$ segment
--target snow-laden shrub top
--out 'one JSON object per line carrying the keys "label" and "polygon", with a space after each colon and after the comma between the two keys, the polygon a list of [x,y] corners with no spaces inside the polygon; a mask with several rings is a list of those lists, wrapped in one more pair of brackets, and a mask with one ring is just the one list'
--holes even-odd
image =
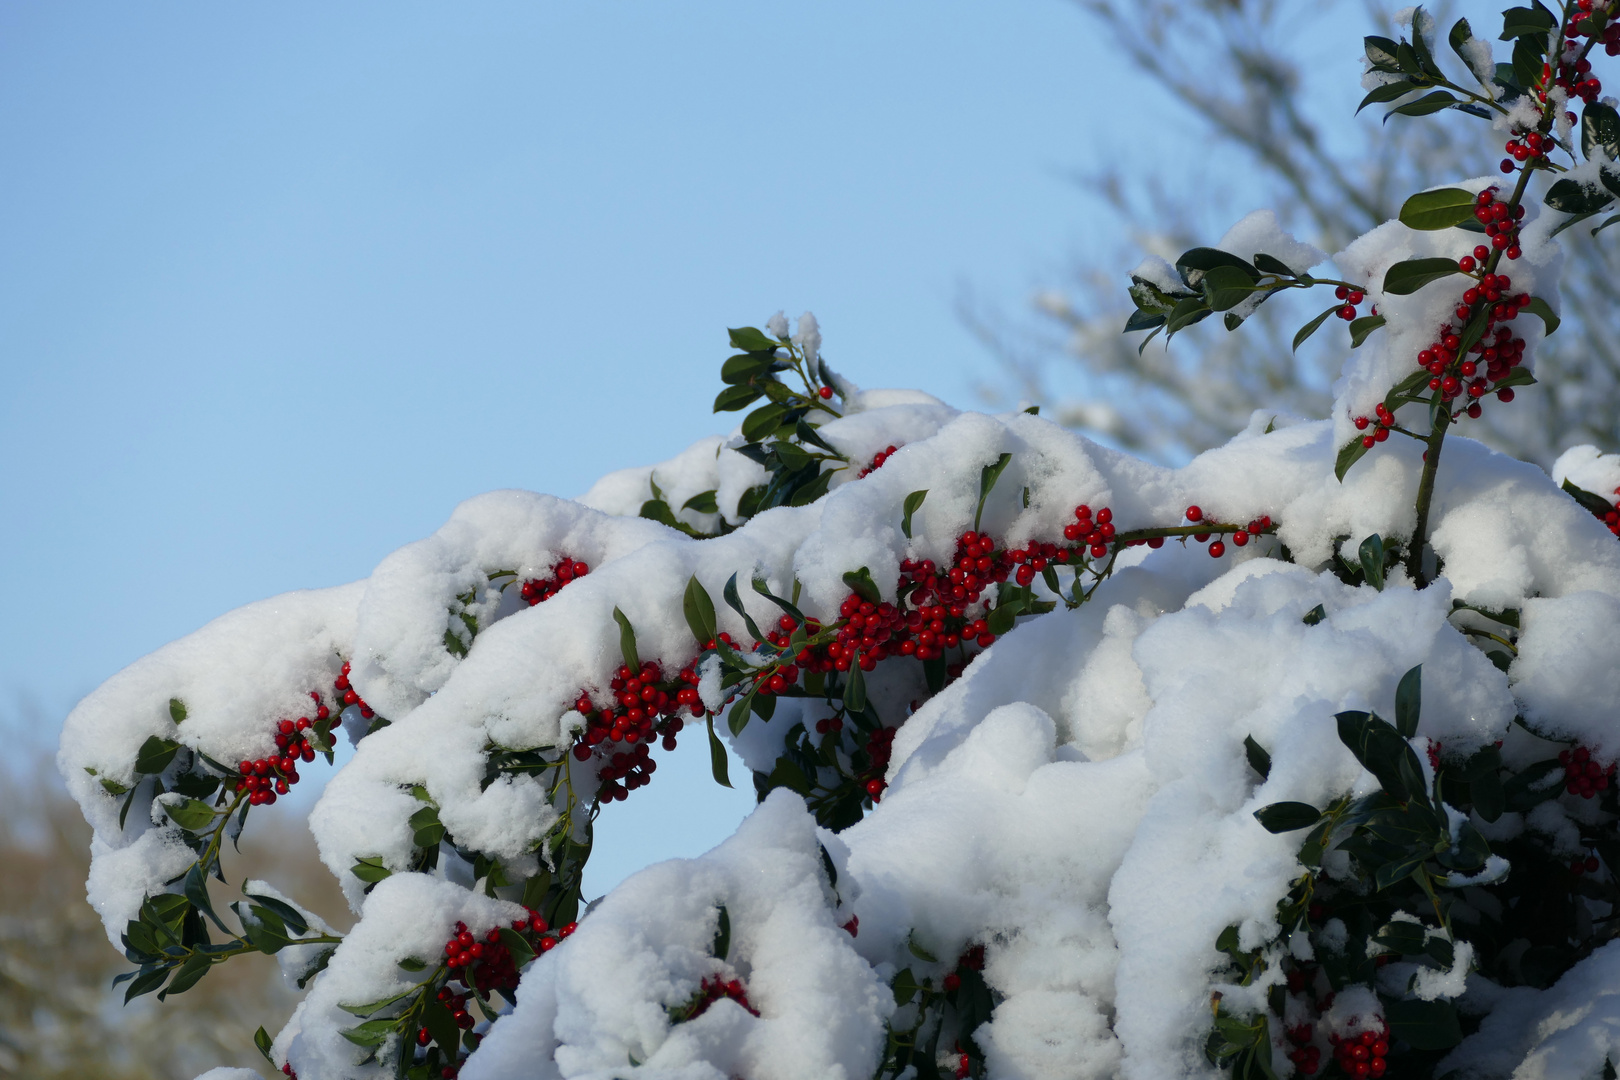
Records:
{"label": "snow-laden shrub top", "polygon": [[[1594,1076],[1620,1055],[1613,997],[1620,727],[1620,457],[1578,447],[1549,476],[1448,431],[1533,382],[1525,362],[1557,320],[1558,231],[1571,214],[1522,212],[1537,151],[1510,190],[1483,178],[1431,193],[1333,258],[1345,280],[1309,277],[1324,255],[1254,214],[1214,247],[1136,269],[1132,328],[1175,331],[1219,310],[1232,328],[1274,291],[1329,284],[1340,296],[1302,335],[1338,316],[1353,343],[1332,417],[1310,422],[1261,410],[1233,441],[1173,470],[1104,448],[1033,413],[962,413],[918,391],[863,391],[825,365],[815,319],[733,330],[716,411],[748,411],[738,429],[652,467],[609,474],[578,502],[510,490],[469,499],[436,534],[390,555],[366,581],[249,604],[130,666],[84,700],[67,720],[58,762],[95,832],[89,899],[133,964],[128,993],[181,993],[242,951],[272,952],[308,995],[263,1051],[283,1073],[305,1077],[603,1078],[1130,1077],[1337,1075]],[[585,911],[579,889],[595,817],[654,780],[663,753],[707,753],[727,784],[724,739],[751,770],[760,808],[709,855],[651,866]],[[321,854],[359,918],[344,936],[262,881],[227,908],[209,892],[227,842],[331,748],[339,727],[357,746],[310,816]],[[1367,46],[1384,102],[1444,82],[1422,37]],[[1552,147],[1558,115],[1514,119],[1522,145]],[[1586,108],[1597,175],[1613,110]],[[1519,36],[1564,49],[1533,11]],[[1459,56],[1484,48],[1462,25]]]}

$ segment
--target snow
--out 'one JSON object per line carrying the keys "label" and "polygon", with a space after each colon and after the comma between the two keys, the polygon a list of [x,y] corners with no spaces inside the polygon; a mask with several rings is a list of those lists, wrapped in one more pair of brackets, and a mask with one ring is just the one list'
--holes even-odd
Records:
{"label": "snow", "polygon": [[[777,789],[713,852],[647,867],[587,909],[566,942],[537,959],[461,1074],[465,1078],[868,1078],[893,1024],[916,1018],[886,985],[902,968],[935,984],[980,945],[994,1009],[972,1036],[995,1078],[1203,1077],[1212,992],[1236,1011],[1263,1009],[1278,966],[1247,987],[1228,982],[1214,941],[1228,927],[1276,960],[1346,949],[1350,931],[1333,920],[1312,939],[1281,936],[1276,905],[1300,874],[1299,834],[1270,834],[1253,815],[1275,801],[1327,804],[1378,787],[1338,737],[1333,715],[1351,709],[1393,716],[1401,676],[1422,665],[1420,749],[1464,755],[1496,743],[1516,767],[1547,756],[1542,736],[1580,741],[1602,763],[1620,758],[1620,543],[1557,484],[1566,478],[1605,497],[1620,486],[1620,456],[1577,447],[1549,475],[1456,434],[1447,439],[1429,520],[1440,577],[1420,591],[1398,565],[1383,588],[1347,585],[1331,567],[1370,536],[1411,537],[1423,447],[1392,438],[1337,480],[1336,455],[1456,302],[1451,282],[1404,297],[1381,295],[1383,272],[1397,260],[1463,251],[1473,234],[1414,232],[1392,221],[1334,257],[1391,323],[1347,359],[1331,418],[1305,421],[1261,410],[1235,439],[1175,469],[1141,461],[1030,414],[961,412],[918,390],[863,390],[837,376],[838,412],[819,431],[843,455],[824,499],[739,518],[739,499],[766,476],[734,431],[701,440],[663,463],[609,474],[577,500],[506,490],[468,499],[435,534],[394,552],[360,583],[266,599],[222,617],[123,670],[79,704],[65,726],[58,764],[95,831],[87,892],[114,942],[146,897],[173,890],[194,857],[145,778],[120,825],[121,795],[143,742],[156,735],[228,763],[270,754],[275,723],[306,713],[348,662],[355,691],[389,722],[364,735],[309,817],[322,856],[360,918],[275,1039],[274,1054],[309,1080],[379,1075],[340,1032],[358,1022],[345,1008],[411,989],[410,959],[434,961],[459,920],[477,935],[524,915],[509,886],[488,897],[448,843],[432,871],[419,873],[412,816],[431,805],[457,848],[500,860],[514,881],[538,871],[564,833],[585,842],[602,758],[495,776],[485,768],[494,750],[565,755],[590,706],[605,706],[623,651],[616,610],[633,626],[637,655],[673,675],[700,657],[682,602],[693,577],[715,598],[717,626],[748,648],[745,620],[719,599],[734,574],[746,612],[763,625],[781,614],[750,580],[830,623],[859,567],[892,599],[906,559],[948,561],[979,510],[983,469],[1010,455],[983,508],[982,529],[1007,546],[1059,536],[1079,504],[1109,509],[1119,530],[1180,524],[1190,503],[1225,523],[1270,516],[1278,529],[1213,560],[1197,541],[1128,549],[1089,603],[1023,619],[932,697],[917,662],[895,659],[868,675],[868,697],[896,733],[882,800],[837,836],[817,827],[802,797]],[[1484,1021],[1448,1058],[1469,1076],[1591,1076],[1620,1033],[1620,945],[1599,949],[1548,990],[1502,989],[1469,972],[1472,947],[1464,940],[1447,970],[1391,965],[1380,989],[1462,1002]],[[1572,796],[1476,825],[1491,840],[1526,837],[1558,854],[1577,854],[1596,810]],[[722,734],[752,770],[769,772],[792,725],[829,715],[820,699],[781,698],[774,719]],[[1219,242],[1243,258],[1266,253],[1303,272],[1324,258],[1258,211]],[[1527,220],[1513,287],[1555,300],[1559,255],[1546,220]],[[1504,673],[1466,631],[1484,625],[1457,605],[1519,612],[1518,652]],[[1322,1023],[1343,1035],[1376,1027],[1381,1007],[1369,986],[1342,991]],[[727,999],[680,1023],[670,1015],[714,976],[744,984],[752,1010]],[[536,607],[520,600],[517,582],[547,576],[564,557],[590,569]],[[638,515],[658,492],[691,530],[723,534],[700,540]],[[726,699],[713,657],[698,668],[698,694],[712,710]],[[805,312],[792,339],[807,356],[820,354],[819,324]],[[281,955],[289,975],[305,971],[318,947],[300,944]],[[708,753],[700,720],[687,725],[676,753]],[[362,858],[392,872],[370,890],[350,869]],[[1271,755],[1266,778],[1248,764],[1250,738]],[[928,492],[905,535],[901,508],[916,491]],[[1512,869],[1496,856],[1473,879],[1487,883]],[[730,949],[714,955],[721,908],[730,922]],[[1168,266],[1143,264],[1138,276],[1171,284]],[[716,514],[681,508],[713,491]],[[1535,345],[1542,324],[1531,317],[1515,328]],[[294,904],[262,881],[247,889]]]}

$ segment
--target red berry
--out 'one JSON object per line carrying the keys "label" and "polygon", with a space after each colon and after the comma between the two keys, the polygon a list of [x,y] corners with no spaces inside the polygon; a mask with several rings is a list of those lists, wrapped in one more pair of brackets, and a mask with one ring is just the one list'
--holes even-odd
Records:
{"label": "red berry", "polygon": [[1209,545],[1208,552],[1211,557],[1218,558],[1225,554],[1225,546],[1222,541],[1216,540]]}
{"label": "red berry", "polygon": [[1200,507],[1196,505],[1188,506],[1185,515],[1186,519],[1193,522],[1197,522],[1203,520],[1203,513]]}
{"label": "red berry", "polygon": [[824,400],[830,399],[833,395],[833,389],[829,386],[823,386],[818,391],[818,396]]}

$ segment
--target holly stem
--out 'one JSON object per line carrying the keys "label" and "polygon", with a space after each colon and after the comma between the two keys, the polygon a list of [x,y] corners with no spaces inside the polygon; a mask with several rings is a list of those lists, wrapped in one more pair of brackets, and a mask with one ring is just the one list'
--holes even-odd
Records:
{"label": "holly stem", "polygon": [[[1407,572],[1418,589],[1426,588],[1432,580],[1425,567],[1425,554],[1428,547],[1429,516],[1437,471],[1444,440],[1451,424],[1452,414],[1450,407],[1436,390],[1432,419],[1416,501],[1416,521],[1412,542],[1407,553]],[[1510,208],[1519,206],[1537,163],[1533,159],[1521,170],[1514,190],[1508,201]],[[1504,254],[1504,249],[1495,249],[1482,269],[1482,273],[1494,273]],[[1548,109],[1540,126],[1550,128],[1554,110]]]}

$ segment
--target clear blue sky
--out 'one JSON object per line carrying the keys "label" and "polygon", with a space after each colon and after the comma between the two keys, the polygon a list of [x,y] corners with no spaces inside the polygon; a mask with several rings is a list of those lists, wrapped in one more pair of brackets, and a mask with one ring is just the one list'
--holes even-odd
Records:
{"label": "clear blue sky", "polygon": [[[1135,90],[1076,9],[1060,0],[925,3],[711,4],[13,4],[0,7],[0,614],[0,712],[38,706],[36,735],[51,731],[76,698],[128,662],[238,604],[294,588],[356,580],[395,547],[432,532],[461,498],[502,486],[578,495],[603,471],[660,459],[726,424],[709,413],[726,326],[814,309],[833,364],[864,385],[918,385],[963,404],[994,366],[951,309],[963,282],[1015,306],[1072,245],[1119,242],[1063,175],[1097,145],[1146,170],[1158,165],[1140,119],[1167,106]],[[727,833],[751,798],[716,799],[698,754],[604,818],[597,888],[660,852],[695,853]]]}

